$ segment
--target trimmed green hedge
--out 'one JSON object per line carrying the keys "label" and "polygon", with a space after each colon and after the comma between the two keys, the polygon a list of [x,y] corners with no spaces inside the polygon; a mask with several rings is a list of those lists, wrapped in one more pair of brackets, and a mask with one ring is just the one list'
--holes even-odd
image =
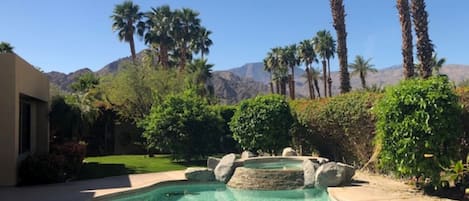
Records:
{"label": "trimmed green hedge", "polygon": [[[300,100],[291,102],[291,107],[298,119],[298,124],[300,128],[295,128],[301,132],[293,132],[294,138],[301,146],[305,154],[310,153],[316,150],[323,156],[328,157],[334,160],[361,165],[367,162],[371,157],[373,150],[373,145],[372,140],[374,136],[375,125],[375,120],[370,110],[376,100],[380,98],[381,94],[359,91],[333,97],[316,100]],[[301,128],[303,126],[307,129]]]}

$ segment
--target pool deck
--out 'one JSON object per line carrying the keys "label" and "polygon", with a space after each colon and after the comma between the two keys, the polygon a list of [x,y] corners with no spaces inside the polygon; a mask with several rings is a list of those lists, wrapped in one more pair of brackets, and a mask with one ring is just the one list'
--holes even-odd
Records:
{"label": "pool deck", "polygon": [[[129,175],[112,177],[55,184],[23,187],[0,187],[0,200],[5,201],[14,201],[18,200],[25,201],[34,201],[38,200],[45,201],[81,201],[92,200],[100,196],[132,190],[140,189],[146,187],[165,181],[184,180],[184,171],[171,171],[167,172]],[[374,175],[362,172],[358,172],[353,179],[359,182],[356,182],[350,186],[328,188],[329,195],[333,201],[408,201],[442,201],[447,199],[436,198],[425,196],[418,192],[412,191],[411,187],[401,182],[378,175]]]}

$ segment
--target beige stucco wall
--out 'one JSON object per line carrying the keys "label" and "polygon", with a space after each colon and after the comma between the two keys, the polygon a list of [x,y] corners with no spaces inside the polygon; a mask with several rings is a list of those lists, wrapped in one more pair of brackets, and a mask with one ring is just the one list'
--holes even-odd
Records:
{"label": "beige stucco wall", "polygon": [[20,96],[26,96],[32,99],[31,124],[31,151],[34,153],[47,153],[49,148],[48,101],[49,103],[49,82],[46,76],[34,68],[20,57],[14,54],[0,54],[0,69],[3,71],[0,74],[0,91],[2,92],[0,98],[0,161],[2,161],[2,165],[0,165],[0,186],[8,186],[17,184],[17,167],[19,163],[19,158],[24,158],[18,155],[19,149],[19,108]]}

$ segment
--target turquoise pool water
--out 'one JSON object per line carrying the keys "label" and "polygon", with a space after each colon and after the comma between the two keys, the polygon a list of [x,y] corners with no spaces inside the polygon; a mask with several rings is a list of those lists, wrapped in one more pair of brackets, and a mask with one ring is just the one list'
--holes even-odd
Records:
{"label": "turquoise pool water", "polygon": [[252,162],[243,164],[245,168],[264,169],[280,169],[278,170],[285,169],[302,169],[302,162],[304,161],[298,160],[281,159],[277,159],[273,161],[260,161],[258,162],[256,161]]}
{"label": "turquoise pool water", "polygon": [[240,190],[228,188],[223,184],[174,184],[176,185],[161,186],[147,192],[114,199],[112,201],[329,201],[326,191],[315,189],[293,190],[263,191]]}

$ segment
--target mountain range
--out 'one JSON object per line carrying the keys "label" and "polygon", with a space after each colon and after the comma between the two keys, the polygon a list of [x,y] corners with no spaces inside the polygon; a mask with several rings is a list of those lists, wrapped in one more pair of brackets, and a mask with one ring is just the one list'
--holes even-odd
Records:
{"label": "mountain range", "polygon": [[[220,71],[214,71],[212,76],[211,83],[214,87],[215,96],[224,104],[232,104],[248,98],[254,97],[259,94],[265,94],[270,92],[268,85],[270,81],[270,75],[265,71],[262,61],[255,63],[249,63],[242,66]],[[67,74],[54,71],[46,73],[51,83],[66,91],[70,91],[69,86],[76,78],[85,73],[92,72],[99,76],[115,73],[119,70],[120,64],[125,61],[130,61],[130,57],[125,57],[114,61],[105,66],[98,71],[94,72],[87,68],[80,69],[74,72]],[[381,69],[376,73],[369,73],[366,79],[368,86],[374,85],[380,87],[398,83],[402,78],[402,69],[400,65],[397,65]],[[463,65],[452,64],[443,66],[440,73],[448,75],[450,79],[457,83],[469,78],[469,65]],[[300,68],[295,68],[295,84],[297,97],[309,97],[304,70]],[[331,72],[331,76],[333,81],[332,86],[332,91],[334,95],[339,93],[339,72]],[[352,76],[351,81],[352,89],[358,89],[362,87],[358,76]],[[319,81],[321,96],[323,95],[322,80]],[[320,67],[316,66],[317,70]]]}

